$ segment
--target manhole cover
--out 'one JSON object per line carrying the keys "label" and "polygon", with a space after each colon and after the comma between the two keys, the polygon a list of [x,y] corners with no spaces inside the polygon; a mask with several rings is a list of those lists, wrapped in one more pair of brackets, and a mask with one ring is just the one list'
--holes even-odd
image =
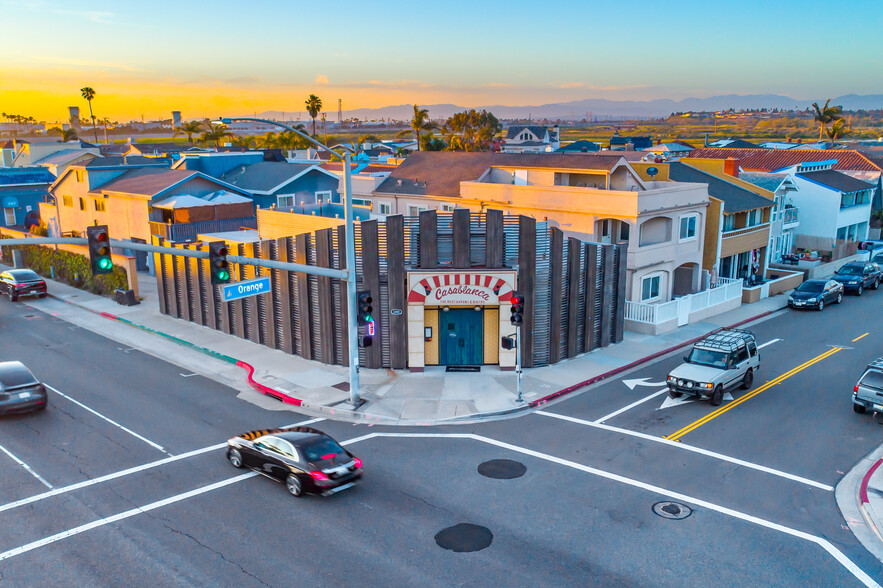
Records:
{"label": "manhole cover", "polygon": [[519,462],[506,459],[496,459],[481,463],[477,468],[479,473],[484,476],[495,479],[513,479],[523,476],[526,472],[526,466]]}
{"label": "manhole cover", "polygon": [[485,527],[468,523],[461,523],[444,529],[435,535],[435,541],[442,548],[456,552],[472,552],[479,551],[486,548],[491,545],[493,538],[491,531]]}
{"label": "manhole cover", "polygon": [[666,501],[655,503],[652,507],[652,511],[657,515],[664,518],[678,520],[684,519],[690,516],[693,512],[691,508],[684,504]]}

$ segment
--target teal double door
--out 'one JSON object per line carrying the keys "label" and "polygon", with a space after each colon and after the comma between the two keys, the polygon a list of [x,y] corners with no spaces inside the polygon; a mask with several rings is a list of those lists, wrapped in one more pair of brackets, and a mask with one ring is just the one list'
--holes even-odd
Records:
{"label": "teal double door", "polygon": [[446,311],[439,309],[440,350],[440,361],[441,365],[460,366],[483,365],[483,311],[469,308],[450,308]]}

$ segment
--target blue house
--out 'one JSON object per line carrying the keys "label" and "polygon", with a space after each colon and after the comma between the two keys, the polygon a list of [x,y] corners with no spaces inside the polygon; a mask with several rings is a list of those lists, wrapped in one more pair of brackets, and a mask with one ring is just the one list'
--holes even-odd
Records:
{"label": "blue house", "polygon": [[46,168],[8,168],[0,170],[0,205],[3,211],[0,226],[13,227],[24,229],[39,223],[39,203],[47,200],[50,185],[55,181],[55,176]]}

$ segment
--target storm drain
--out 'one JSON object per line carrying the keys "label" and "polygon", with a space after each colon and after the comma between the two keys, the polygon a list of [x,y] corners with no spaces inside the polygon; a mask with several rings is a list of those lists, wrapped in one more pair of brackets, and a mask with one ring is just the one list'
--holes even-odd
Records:
{"label": "storm drain", "polygon": [[456,552],[473,552],[482,550],[491,545],[493,538],[491,531],[487,528],[483,526],[467,523],[459,523],[459,524],[446,528],[435,535],[435,541],[442,548]]}
{"label": "storm drain", "polygon": [[513,479],[523,476],[526,472],[526,466],[519,462],[506,459],[495,459],[481,463],[477,469],[480,474],[486,477],[494,479]]}
{"label": "storm drain", "polygon": [[693,512],[691,508],[686,505],[679,503],[667,501],[655,503],[652,507],[652,511],[657,515],[664,518],[676,520],[681,520],[690,516]]}

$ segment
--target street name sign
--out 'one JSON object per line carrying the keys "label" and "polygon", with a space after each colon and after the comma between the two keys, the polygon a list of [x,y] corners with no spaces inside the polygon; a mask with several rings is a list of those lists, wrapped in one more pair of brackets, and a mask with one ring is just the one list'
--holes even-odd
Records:
{"label": "street name sign", "polygon": [[228,302],[251,296],[269,293],[271,289],[271,284],[270,277],[264,277],[256,279],[232,283],[222,287],[223,302]]}

